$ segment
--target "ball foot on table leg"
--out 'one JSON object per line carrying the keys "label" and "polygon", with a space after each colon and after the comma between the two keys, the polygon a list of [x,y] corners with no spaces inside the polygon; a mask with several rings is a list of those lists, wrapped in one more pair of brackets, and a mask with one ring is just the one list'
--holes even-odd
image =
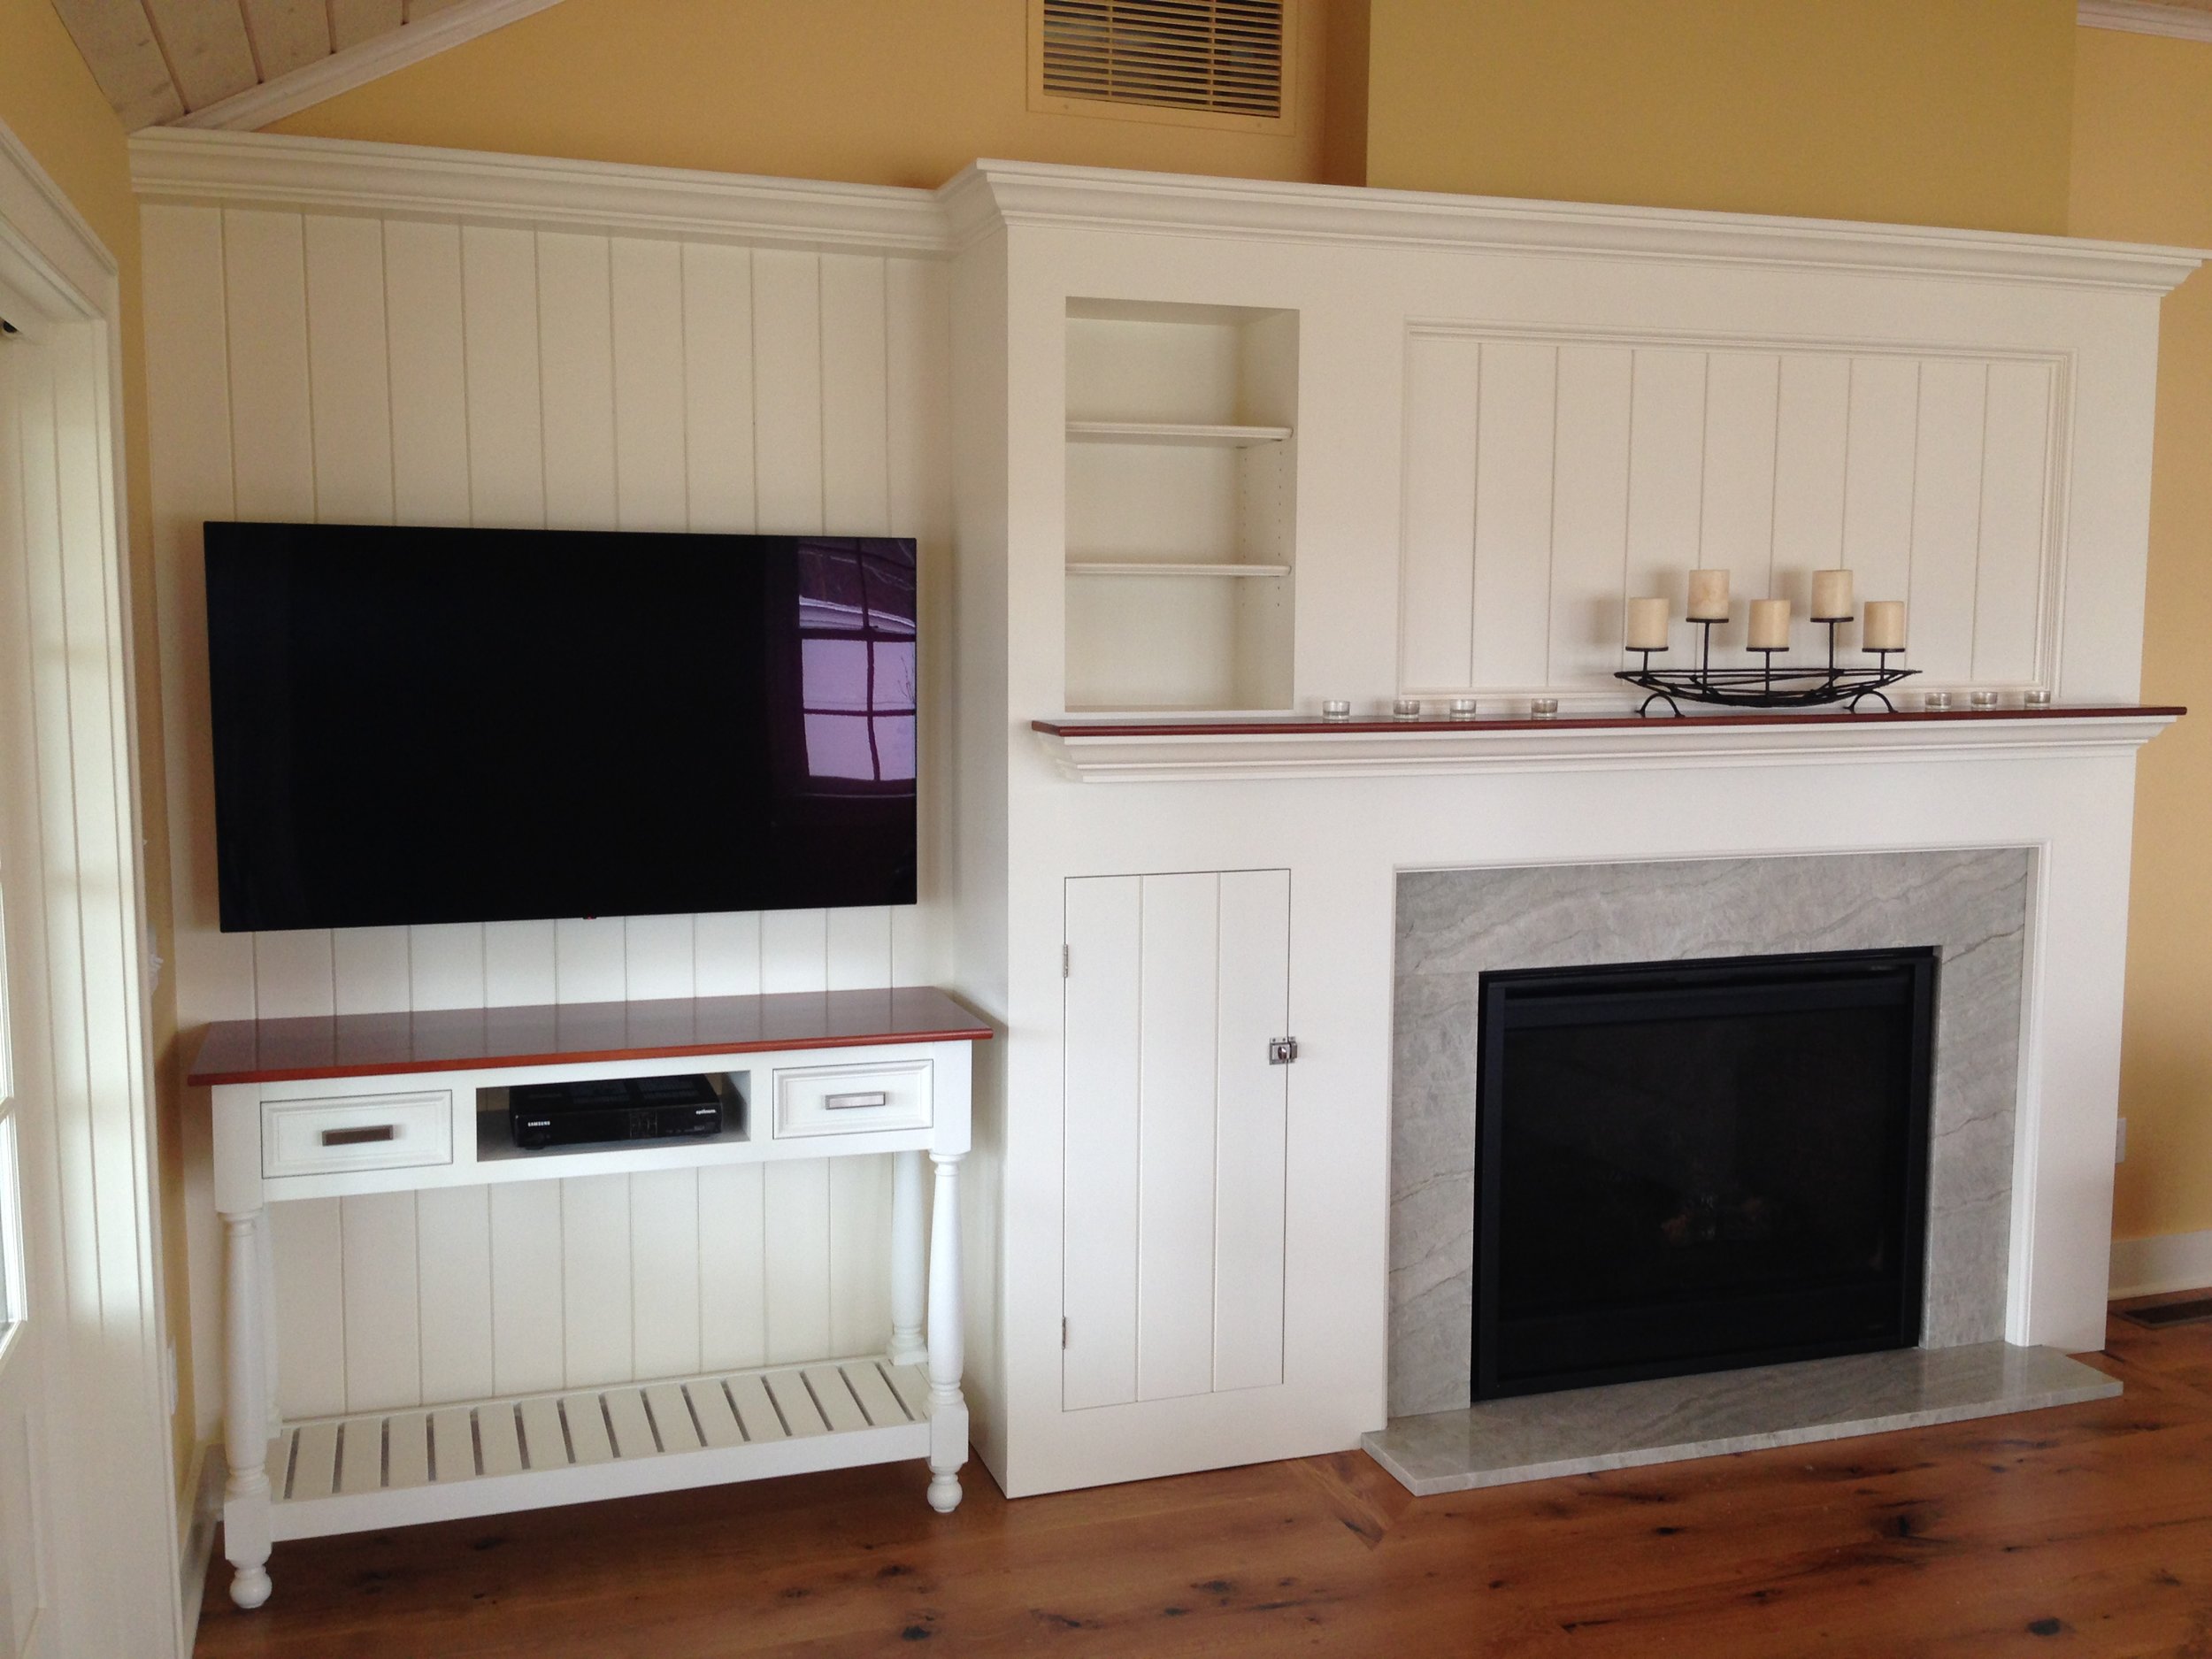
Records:
{"label": "ball foot on table leg", "polygon": [[240,1609],[250,1610],[259,1608],[269,1599],[273,1589],[272,1579],[264,1566],[239,1567],[234,1572],[229,1593],[233,1601]]}
{"label": "ball foot on table leg", "polygon": [[927,1497],[931,1507],[939,1514],[951,1514],[962,1502],[963,1492],[957,1473],[939,1473],[933,1475],[928,1488]]}

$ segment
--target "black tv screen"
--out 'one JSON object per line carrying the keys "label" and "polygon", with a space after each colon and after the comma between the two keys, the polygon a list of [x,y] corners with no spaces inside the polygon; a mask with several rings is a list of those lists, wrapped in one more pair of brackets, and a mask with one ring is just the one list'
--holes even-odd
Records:
{"label": "black tv screen", "polygon": [[906,903],[916,892],[917,562],[911,540],[208,523],[205,552],[221,926],[225,931]]}

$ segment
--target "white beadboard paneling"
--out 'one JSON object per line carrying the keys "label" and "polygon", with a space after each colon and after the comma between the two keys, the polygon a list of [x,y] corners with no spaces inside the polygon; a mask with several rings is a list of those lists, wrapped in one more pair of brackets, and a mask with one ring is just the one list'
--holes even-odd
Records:
{"label": "white beadboard paneling", "polygon": [[681,250],[675,243],[622,238],[611,244],[617,524],[627,530],[682,531],[687,526],[684,304]]}
{"label": "white beadboard paneling", "polygon": [[1136,1398],[1137,1257],[1141,938],[1141,879],[1135,876],[1074,879],[1066,883],[1066,959],[1064,1065],[1063,1286],[1068,1339],[1063,1358],[1063,1405],[1069,1409],[1129,1402]]}
{"label": "white beadboard paneling", "polygon": [[1218,1117],[1216,1160],[1214,1387],[1218,1390],[1274,1386],[1283,1381],[1288,1081],[1291,1068],[1269,1063],[1270,1041],[1288,1033],[1290,881],[1287,870],[1226,872],[1220,879],[1220,968],[1217,995]]}
{"label": "white beadboard paneling", "polygon": [[410,930],[403,926],[338,929],[332,933],[335,1013],[407,1011],[413,1005]]}
{"label": "white beadboard paneling", "polygon": [[310,216],[304,222],[311,442],[316,513],[323,522],[380,524],[394,518],[393,427],[381,221],[367,219]]}
{"label": "white beadboard paneling", "polygon": [[567,1385],[574,1388],[629,1378],[633,1361],[633,1297],[630,1187],[628,1176],[570,1178],[555,1183],[560,1194],[561,1248],[560,1266],[563,1292],[565,1371]]}
{"label": "white beadboard paneling", "polygon": [[[1782,363],[1776,460],[1774,573],[1766,593],[1792,601],[1793,619],[1801,623],[1809,611],[1811,571],[1839,564],[1843,548],[1845,488],[1849,444],[1851,361],[1838,355],[1791,354]],[[1740,591],[1740,600],[1760,595]]]}
{"label": "white beadboard paneling", "polygon": [[1548,683],[1547,630],[1530,627],[1531,619],[1547,617],[1550,604],[1555,420],[1557,349],[1548,344],[1495,341],[1482,346],[1478,430],[1484,435],[1476,458],[1471,657],[1480,683],[1533,687]]}
{"label": "white beadboard paneling", "polygon": [[697,1172],[687,1169],[632,1175],[629,1179],[631,1305],[634,1348],[629,1376],[643,1377],[692,1375],[701,1371],[701,1272],[700,1203]]}
{"label": "white beadboard paneling", "polygon": [[520,1006],[549,1004],[564,999],[558,987],[556,924],[551,919],[488,923],[483,925],[485,1002],[487,1006]]}
{"label": "white beadboard paneling", "polygon": [[688,526],[695,531],[744,532],[755,527],[754,477],[751,256],[746,249],[686,243],[681,258],[685,354],[685,459]]}
{"label": "white beadboard paneling", "polygon": [[[1640,348],[1633,353],[1627,533],[1626,587],[1628,593],[1686,596],[1687,572],[1701,566],[1703,443],[1707,389],[1707,354],[1681,349]],[[1741,638],[1740,620],[1714,630],[1716,657]]]}
{"label": "white beadboard paneling", "polygon": [[472,523],[481,526],[534,527],[546,523],[546,454],[543,440],[539,354],[539,305],[536,240],[526,231],[469,225],[461,231],[467,445]]}
{"label": "white beadboard paneling", "polygon": [[826,1246],[830,1226],[828,1160],[811,1159],[772,1162],[764,1168],[766,1362],[771,1363],[824,1357],[830,1354],[829,1252]]}
{"label": "white beadboard paneling", "polygon": [[833,990],[864,988],[892,983],[892,910],[887,906],[838,907],[826,912],[826,988]]}
{"label": "white beadboard paneling", "polygon": [[[1866,599],[1908,599],[1911,576],[1915,488],[1918,444],[1919,361],[1900,357],[1861,357],[1850,364],[1849,442],[1846,473],[1841,563],[1855,572],[1855,611],[1863,615]],[[1855,626],[1838,630],[1839,649],[1855,648],[1860,634]],[[1826,630],[1809,627],[1805,631],[1816,649],[1824,649]]]}
{"label": "white beadboard paneling", "polygon": [[391,417],[390,442],[396,518],[405,524],[465,525],[471,518],[469,424],[460,229],[454,226],[395,220],[382,226]]}
{"label": "white beadboard paneling", "polygon": [[230,359],[230,409],[234,436],[233,463],[238,515],[251,520],[307,521],[316,518],[306,313],[306,272],[303,220],[298,214],[226,209],[223,227]]}
{"label": "white beadboard paneling", "polygon": [[1623,664],[1624,612],[1619,600],[1629,595],[1655,591],[1630,584],[1625,574],[1632,352],[1618,347],[1567,344],[1561,347],[1558,367],[1551,605],[1548,660],[1555,684],[1571,685],[1603,678]]}
{"label": "white beadboard paneling", "polygon": [[820,278],[823,528],[837,534],[883,534],[890,531],[887,484],[886,287],[884,259],[849,255],[824,255]]}
{"label": "white beadboard paneling", "polygon": [[818,992],[827,989],[828,912],[818,910],[766,911],[761,914],[761,990],[765,993]]}
{"label": "white beadboard paneling", "polygon": [[1150,1401],[1205,1392],[1212,1386],[1214,1338],[1212,1256],[1215,1233],[1217,1011],[1218,878],[1211,873],[1148,876],[1142,881],[1141,935],[1138,1272],[1138,1396]]}
{"label": "white beadboard paneling", "polygon": [[563,918],[554,924],[557,972],[556,998],[560,1002],[618,1002],[626,999],[626,919],[621,918]]}
{"label": "white beadboard paneling", "polygon": [[1407,373],[1405,527],[1402,579],[1401,681],[1408,689],[1448,688],[1467,685],[1471,674],[1472,549],[1481,347],[1477,341],[1457,337],[1415,337],[1409,344]]}
{"label": "white beadboard paneling", "polygon": [[543,426],[543,469],[546,523],[558,528],[605,529],[617,524],[611,250],[607,238],[543,232],[537,238],[538,317]]}
{"label": "white beadboard paneling", "polygon": [[325,1015],[334,1012],[333,934],[327,930],[297,930],[252,934],[257,1017],[265,1018]]}
{"label": "white beadboard paneling", "polygon": [[820,257],[817,255],[764,250],[755,251],[752,259],[755,477],[757,528],[772,534],[820,533],[823,529],[823,409]]}
{"label": "white beadboard paneling", "polygon": [[761,987],[761,915],[757,912],[703,913],[695,918],[695,995],[704,996],[758,995]]}
{"label": "white beadboard paneling", "polygon": [[420,1289],[419,1327],[422,1402],[426,1404],[484,1397],[495,1392],[490,1189],[480,1187],[428,1188],[416,1194],[417,1257]]}
{"label": "white beadboard paneling", "polygon": [[890,1331],[889,1268],[890,1160],[886,1156],[825,1159],[829,1188],[829,1336],[825,1356],[854,1355],[882,1350]]}
{"label": "white beadboard paneling", "polygon": [[689,997],[695,994],[695,918],[687,913],[623,918],[626,997],[631,1000]]}
{"label": "white beadboard paneling", "polygon": [[1980,533],[1985,412],[1988,373],[1985,364],[1938,359],[1926,363],[1920,376],[1907,647],[1903,659],[1935,684],[1962,684],[1971,677],[1976,576]]}
{"label": "white beadboard paneling", "polygon": [[2001,684],[2034,680],[2040,655],[2038,622],[2043,574],[2049,466],[2053,370],[2045,364],[2003,362],[1991,365],[1988,380],[1972,673],[1977,681]]}
{"label": "white beadboard paneling", "polygon": [[[1776,426],[1781,360],[1774,354],[1724,351],[1712,354],[1708,371],[1703,460],[1701,564],[1731,570],[1738,591],[1748,597],[1766,595],[1772,581]],[[1686,590],[1675,598],[1671,614],[1678,616],[1686,610]],[[1745,651],[1730,660],[1755,661]]]}
{"label": "white beadboard paneling", "polygon": [[697,1172],[701,1364],[704,1371],[740,1370],[766,1363],[764,1166],[755,1164],[703,1169]]}
{"label": "white beadboard paneling", "polygon": [[409,928],[411,1007],[418,1010],[480,1007],[486,1004],[486,929],[482,924],[420,924]]}
{"label": "white beadboard paneling", "polygon": [[563,1386],[565,1365],[562,1184],[555,1181],[508,1182],[489,1187],[494,1389],[500,1394],[534,1393]]}
{"label": "white beadboard paneling", "polygon": [[272,1206],[266,1210],[272,1238],[278,1348],[279,1404],[287,1418],[336,1415],[345,1411],[347,1368],[341,1200],[303,1200]]}
{"label": "white beadboard paneling", "polygon": [[347,1410],[378,1410],[421,1403],[419,1270],[416,1194],[404,1192],[350,1197],[340,1201],[346,1366]]}

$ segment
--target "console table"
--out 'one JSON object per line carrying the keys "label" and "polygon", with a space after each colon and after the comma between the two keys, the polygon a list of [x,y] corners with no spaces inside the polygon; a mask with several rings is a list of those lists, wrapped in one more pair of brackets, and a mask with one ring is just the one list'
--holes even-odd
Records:
{"label": "console table", "polygon": [[[445,1010],[216,1023],[205,1030],[187,1080],[212,1091],[215,1190],[227,1241],[226,1548],[237,1605],[258,1607],[272,1592],[266,1563],[274,1541],[841,1467],[926,1456],[931,1506],[947,1513],[959,1503],[969,1423],[964,1399],[957,1170],[970,1143],[971,1045],[992,1034],[977,1018],[934,988]],[[268,1204],[284,1201],[790,1158],[889,1154],[893,1160],[891,1330],[885,1352],[765,1368],[288,1422],[279,1409]],[[503,1091],[517,1085],[649,1076],[702,1072],[719,1079],[725,1125],[715,1137],[518,1150],[508,1133]],[[934,1166],[933,1205],[925,1194],[924,1156]]]}

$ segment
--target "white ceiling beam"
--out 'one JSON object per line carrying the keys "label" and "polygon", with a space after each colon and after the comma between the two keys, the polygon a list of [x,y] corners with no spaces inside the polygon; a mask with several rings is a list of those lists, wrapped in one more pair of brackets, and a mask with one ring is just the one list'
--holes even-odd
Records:
{"label": "white ceiling beam", "polygon": [[241,131],[257,128],[547,9],[559,0],[460,0],[442,11],[193,111],[170,125],[184,127]]}
{"label": "white ceiling beam", "polygon": [[2212,12],[2171,4],[2156,4],[2150,0],[2078,0],[2077,20],[2078,26],[2212,43]]}

